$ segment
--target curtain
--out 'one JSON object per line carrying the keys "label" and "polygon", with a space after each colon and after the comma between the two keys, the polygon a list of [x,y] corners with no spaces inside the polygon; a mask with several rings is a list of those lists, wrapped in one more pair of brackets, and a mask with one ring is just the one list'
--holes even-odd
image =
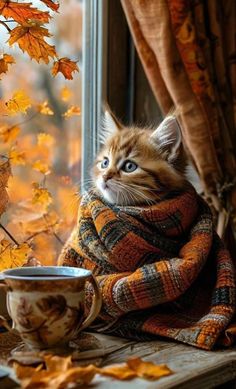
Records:
{"label": "curtain", "polygon": [[164,115],[168,114],[171,109],[175,108],[182,125],[184,142],[197,170],[204,188],[204,195],[208,202],[214,210],[218,218],[217,231],[222,236],[227,231],[228,241],[233,252],[232,226],[235,219],[236,199],[235,181],[236,171],[236,137],[235,124],[236,120],[235,97],[236,90],[235,67],[235,26],[236,4],[235,0],[120,0],[123,7],[137,51],[156,99]]}

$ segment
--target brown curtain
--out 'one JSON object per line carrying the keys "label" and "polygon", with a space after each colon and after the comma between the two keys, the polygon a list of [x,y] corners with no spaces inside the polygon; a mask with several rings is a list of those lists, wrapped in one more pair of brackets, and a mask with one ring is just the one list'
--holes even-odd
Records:
{"label": "brown curtain", "polygon": [[218,216],[218,231],[222,236],[228,224],[227,231],[232,233],[232,225],[236,204],[235,178],[236,174],[236,137],[235,124],[236,120],[235,101],[236,86],[235,71],[235,26],[236,4],[235,0],[121,0],[124,11],[140,58],[157,101],[165,116],[174,106],[182,123],[184,141],[196,167],[202,182],[207,201],[211,204]]}

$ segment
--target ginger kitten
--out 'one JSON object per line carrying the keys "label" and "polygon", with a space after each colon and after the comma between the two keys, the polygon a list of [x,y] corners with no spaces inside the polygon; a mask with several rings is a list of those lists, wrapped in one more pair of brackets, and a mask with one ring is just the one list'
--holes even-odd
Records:
{"label": "ginger kitten", "polygon": [[155,130],[148,128],[128,127],[122,126],[114,116],[110,112],[106,111],[104,120],[103,139],[103,146],[100,151],[95,162],[92,172],[92,177],[95,189],[108,203],[119,205],[139,205],[151,204],[157,201],[163,192],[178,192],[186,187],[187,181],[184,175],[186,166],[186,158],[183,148],[180,128],[175,116],[167,116]]}

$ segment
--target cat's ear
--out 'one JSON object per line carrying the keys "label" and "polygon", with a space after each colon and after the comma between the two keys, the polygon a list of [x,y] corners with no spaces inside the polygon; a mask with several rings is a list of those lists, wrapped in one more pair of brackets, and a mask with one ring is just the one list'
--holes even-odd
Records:
{"label": "cat's ear", "polygon": [[122,129],[122,125],[112,112],[106,107],[106,108],[102,117],[102,124],[100,130],[100,139],[101,143],[105,143],[106,139],[110,136],[114,134],[116,132]]}
{"label": "cat's ear", "polygon": [[152,138],[169,161],[173,160],[177,154],[182,142],[182,137],[181,133],[180,126],[177,120],[174,116],[167,116],[161,123],[156,130],[152,133],[151,138]]}

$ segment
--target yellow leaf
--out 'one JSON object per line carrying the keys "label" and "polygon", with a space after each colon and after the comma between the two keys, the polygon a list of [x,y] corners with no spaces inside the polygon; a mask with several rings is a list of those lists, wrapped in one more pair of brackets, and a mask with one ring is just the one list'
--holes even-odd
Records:
{"label": "yellow leaf", "polygon": [[6,103],[7,110],[9,114],[14,115],[18,113],[23,113],[25,114],[28,108],[30,108],[32,104],[29,98],[25,93],[24,91],[19,90],[14,93],[12,98],[8,101]]}
{"label": "yellow leaf", "polygon": [[38,109],[41,114],[48,115],[54,115],[54,113],[50,107],[49,108],[48,103],[49,102],[45,101],[44,102],[38,105]]}
{"label": "yellow leaf", "polygon": [[66,118],[70,118],[69,117],[77,115],[80,116],[81,112],[80,107],[76,106],[72,106],[62,115]]}
{"label": "yellow leaf", "polygon": [[28,257],[31,252],[31,249],[27,243],[23,243],[17,246],[5,239],[3,239],[0,243],[0,271],[10,268],[22,266],[26,261]]}
{"label": "yellow leaf", "polygon": [[49,173],[51,172],[49,167],[48,164],[45,163],[39,160],[35,161],[32,165],[33,169],[38,171],[45,175],[51,174]]}
{"label": "yellow leaf", "polygon": [[[27,367],[17,364],[14,367],[16,371],[16,374],[21,381],[22,387],[26,389],[37,388],[52,389],[57,389],[70,387],[70,384],[76,384],[82,386],[90,383],[96,374],[112,377],[119,380],[126,380],[138,377],[155,380],[161,377],[172,373],[166,365],[156,365],[152,363],[143,361],[138,358],[135,358],[125,363],[118,365],[113,365],[100,368],[94,365],[72,367],[71,357],[64,357],[54,356],[49,354],[43,356],[46,368],[37,368],[33,371]],[[137,366],[134,365],[137,361]],[[130,367],[128,364],[130,361]]]}
{"label": "yellow leaf", "polygon": [[172,374],[172,372],[168,367],[167,365],[163,364],[157,365],[151,362],[147,362],[143,361],[139,358],[132,358],[127,361],[127,366],[135,372],[138,377],[144,378],[150,380],[155,380],[161,377],[166,376]]}
{"label": "yellow leaf", "polygon": [[52,202],[52,196],[48,189],[44,187],[40,187],[38,183],[34,183],[32,184],[33,188],[33,194],[32,203],[35,204],[40,204],[46,209]]}
{"label": "yellow leaf", "polygon": [[0,59],[0,76],[2,73],[6,73],[8,70],[8,66],[14,63],[15,63],[15,62],[14,58],[10,55],[6,54],[3,54]]}
{"label": "yellow leaf", "polygon": [[126,365],[115,365],[104,367],[101,369],[100,370],[100,374],[107,376],[108,376],[121,380],[128,380],[136,377],[136,373],[125,364]]}
{"label": "yellow leaf", "polygon": [[50,147],[55,143],[55,139],[52,135],[45,133],[39,133],[37,136],[37,142],[39,146],[45,146]]}
{"label": "yellow leaf", "polygon": [[14,148],[11,148],[10,152],[9,150],[9,158],[12,165],[25,165],[26,163],[26,155],[24,151],[19,151]]}
{"label": "yellow leaf", "polygon": [[15,140],[18,135],[20,131],[20,128],[17,126],[8,127],[7,125],[0,125],[0,139],[5,143],[9,143]]}
{"label": "yellow leaf", "polygon": [[73,95],[73,92],[66,86],[65,86],[61,89],[60,93],[61,99],[65,102],[69,101]]}

